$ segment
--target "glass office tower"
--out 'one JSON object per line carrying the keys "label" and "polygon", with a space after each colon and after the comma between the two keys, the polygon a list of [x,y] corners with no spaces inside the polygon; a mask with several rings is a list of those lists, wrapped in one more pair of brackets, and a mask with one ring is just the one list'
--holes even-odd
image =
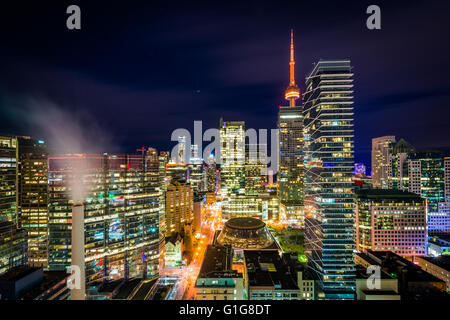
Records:
{"label": "glass office tower", "polygon": [[74,165],[84,168],[81,176],[87,192],[84,203],[86,275],[87,283],[99,280],[158,275],[159,243],[159,211],[158,168],[155,164],[154,154],[150,149],[150,153],[144,152],[140,155],[105,154],[49,156],[49,179],[49,270],[63,270],[71,264],[71,216],[72,212],[71,187],[70,181],[74,179]]}
{"label": "glass office tower", "polygon": [[0,274],[8,271],[14,267],[27,264],[27,231],[17,228],[17,170],[18,144],[17,137],[13,136],[0,136]]}
{"label": "glass office tower", "polygon": [[352,177],[354,162],[353,94],[353,75],[350,60],[320,60],[306,78],[306,91],[303,96],[303,102],[305,153],[305,250],[309,261],[310,267],[321,285],[324,295],[326,299],[353,299],[355,287],[355,269],[353,259],[353,251],[355,247],[354,236],[354,207]]}
{"label": "glass office tower", "polygon": [[43,140],[39,140],[28,137],[18,137],[18,188],[17,208],[18,214],[18,226],[26,230],[28,237],[28,262],[30,266],[41,267],[47,268],[48,262],[48,233],[47,182],[48,178],[47,171],[47,161],[48,153],[47,146]]}
{"label": "glass office tower", "polygon": [[245,185],[245,123],[242,121],[223,121],[221,118],[220,123],[220,140],[221,148],[220,152],[221,158],[221,187],[222,195],[225,197],[232,193],[244,193]]}

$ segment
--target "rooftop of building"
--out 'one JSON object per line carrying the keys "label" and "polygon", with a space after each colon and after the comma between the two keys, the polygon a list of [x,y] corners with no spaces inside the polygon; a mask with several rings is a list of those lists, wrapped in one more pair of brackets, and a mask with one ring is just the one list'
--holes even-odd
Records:
{"label": "rooftop of building", "polygon": [[297,283],[295,282],[287,264],[284,264],[277,250],[244,250],[244,262],[246,270],[247,270],[248,282],[249,287],[272,287],[276,290],[293,290],[298,289]]}
{"label": "rooftop of building", "polygon": [[400,280],[403,278],[402,273],[407,278],[405,278],[407,282],[441,282],[443,281],[434,276],[424,271],[418,266],[412,262],[390,251],[376,251],[368,250],[364,253],[357,253],[358,256],[366,261],[370,264],[380,265],[384,271],[391,275],[391,276]]}
{"label": "rooftop of building", "polygon": [[123,281],[123,279],[115,279],[117,280],[106,281],[101,283],[98,288],[98,292],[113,292]]}
{"label": "rooftop of building", "polygon": [[420,195],[413,193],[405,191],[393,189],[355,189],[355,194],[358,198],[375,199],[397,199],[402,200],[409,199],[414,200],[423,201]]}
{"label": "rooftop of building", "polygon": [[233,256],[234,252],[231,246],[227,245],[224,246],[215,244],[216,245],[208,245],[205,253],[198,277],[201,278],[213,278],[234,277],[238,277],[239,275],[236,270],[232,270],[232,264]]}
{"label": "rooftop of building", "polygon": [[434,236],[430,236],[429,235],[428,242],[433,243],[440,245],[450,245],[450,235],[438,235]]}
{"label": "rooftop of building", "polygon": [[35,272],[41,269],[41,268],[36,267],[22,266],[17,266],[4,273],[0,276],[0,282],[15,282],[25,277],[30,274]]}
{"label": "rooftop of building", "polygon": [[60,282],[68,278],[71,275],[65,271],[43,271],[43,279],[41,283],[27,291],[24,295],[19,298],[27,300],[35,299],[36,298]]}
{"label": "rooftop of building", "polygon": [[265,227],[265,223],[261,220],[249,217],[237,217],[239,218],[234,218],[230,219],[225,223],[226,227],[234,229],[245,230],[247,230],[260,229]]}
{"label": "rooftop of building", "polygon": [[[356,279],[367,279],[371,276],[374,274],[371,272],[367,273],[367,268],[363,267],[359,265],[356,265]],[[388,280],[395,279],[394,277],[390,275],[386,272],[382,270],[379,271],[381,271],[380,274],[382,280]]]}
{"label": "rooftop of building", "polygon": [[412,160],[416,160],[429,159],[433,158],[436,159],[443,159],[444,157],[444,153],[440,151],[436,150],[415,150],[408,154],[408,158]]}
{"label": "rooftop of building", "polygon": [[419,257],[419,258],[438,266],[448,271],[450,271],[450,256],[441,255],[443,256],[435,257]]}
{"label": "rooftop of building", "polygon": [[297,274],[298,272],[302,272],[302,279],[305,280],[314,280],[313,275],[311,271],[307,266],[305,263],[300,263],[298,259],[298,255],[297,254],[289,253],[283,253],[281,258],[284,264],[288,266],[291,273],[295,281],[297,281]]}
{"label": "rooftop of building", "polygon": [[171,242],[174,246],[179,241],[183,241],[183,239],[180,233],[177,232],[173,233],[170,237],[166,237],[166,243]]}
{"label": "rooftop of building", "polygon": [[137,278],[132,278],[134,279],[129,279],[124,282],[120,287],[117,292],[113,297],[113,299],[117,299],[121,300],[122,299],[127,299],[136,287],[141,281],[141,279]]}
{"label": "rooftop of building", "polygon": [[394,145],[393,150],[393,152],[394,154],[399,153],[406,153],[411,152],[415,150],[413,146],[405,140],[402,138]]}

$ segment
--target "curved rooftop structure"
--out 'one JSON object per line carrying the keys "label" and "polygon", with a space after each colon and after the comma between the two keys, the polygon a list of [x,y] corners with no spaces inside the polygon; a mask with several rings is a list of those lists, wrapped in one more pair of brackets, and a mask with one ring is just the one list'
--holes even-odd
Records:
{"label": "curved rooftop structure", "polygon": [[234,248],[245,249],[262,249],[270,247],[274,244],[274,241],[264,222],[258,219],[247,217],[240,217],[238,218],[233,218],[227,221],[224,226],[217,239],[217,243],[224,245],[230,245]]}

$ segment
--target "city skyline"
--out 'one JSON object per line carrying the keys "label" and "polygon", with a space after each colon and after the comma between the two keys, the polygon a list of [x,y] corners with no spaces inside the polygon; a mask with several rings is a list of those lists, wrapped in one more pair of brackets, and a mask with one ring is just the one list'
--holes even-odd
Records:
{"label": "city skyline", "polygon": [[[5,47],[0,56],[0,163],[0,300],[193,300],[223,300],[232,303],[242,300],[363,300],[450,301],[450,89],[446,75],[450,59],[450,45],[441,39],[450,29],[443,30],[445,14],[450,5],[441,3],[438,11],[413,0],[406,5],[356,2],[279,5],[268,3],[197,3],[152,5],[138,1],[132,5],[85,3],[10,7],[11,17],[21,9],[21,20],[5,18]],[[178,311],[180,315],[191,314],[188,303]],[[430,22],[416,30],[418,17]],[[211,315],[215,308],[205,309]]]}
{"label": "city skyline", "polygon": [[[413,26],[414,37],[408,35],[411,22],[420,16],[432,14],[430,9],[417,2],[410,3],[407,9],[395,4],[383,4],[383,26],[382,30],[370,31],[365,26],[366,16],[364,3],[356,5],[351,3],[322,12],[323,19],[335,30],[331,32],[307,13],[318,9],[314,4],[303,4],[297,11],[266,4],[257,7],[247,4],[234,4],[221,14],[214,13],[222,6],[200,3],[190,6],[150,8],[146,10],[126,8],[127,24],[114,25],[111,21],[123,14],[114,4],[101,8],[94,4],[83,4],[83,28],[76,34],[64,28],[65,17],[56,18],[58,10],[65,12],[65,7],[38,5],[22,13],[28,21],[21,25],[7,19],[2,21],[12,31],[7,34],[0,64],[6,76],[0,81],[0,123],[3,133],[38,136],[39,130],[29,127],[29,121],[17,121],[31,108],[36,109],[47,103],[52,104],[91,127],[100,128],[113,140],[117,151],[130,152],[143,145],[151,145],[160,150],[171,150],[168,138],[172,130],[182,127],[190,128],[195,120],[203,120],[206,127],[216,127],[219,117],[233,121],[245,120],[248,128],[276,128],[277,105],[282,104],[289,58],[285,38],[289,29],[296,31],[296,70],[300,91],[304,92],[304,78],[312,69],[312,63],[322,58],[350,58],[357,75],[355,102],[355,162],[362,162],[370,169],[370,142],[372,138],[387,135],[402,136],[419,148],[449,150],[448,117],[433,118],[432,114],[448,115],[449,92],[445,84],[445,72],[437,72],[433,65],[447,66],[450,49],[447,44],[434,40],[432,30],[446,31],[437,17],[418,29]],[[433,57],[427,56],[415,46],[419,41]],[[444,12],[447,4],[440,2],[433,14]],[[49,50],[54,39],[60,45],[54,50]],[[146,120],[156,118],[157,122],[149,126]],[[401,124],[393,120],[400,117],[406,118]],[[342,15],[334,19],[334,9]],[[384,119],[387,111],[390,119]],[[59,22],[63,28],[56,28]],[[30,98],[34,103],[30,108]]]}

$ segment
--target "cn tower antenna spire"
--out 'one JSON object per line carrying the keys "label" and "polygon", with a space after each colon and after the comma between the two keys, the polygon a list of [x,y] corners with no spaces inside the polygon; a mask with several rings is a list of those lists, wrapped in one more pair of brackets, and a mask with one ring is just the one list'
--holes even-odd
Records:
{"label": "cn tower antenna spire", "polygon": [[295,106],[295,100],[300,97],[300,91],[298,87],[295,82],[295,67],[294,48],[293,31],[291,28],[290,37],[291,35],[290,44],[290,59],[289,63],[290,67],[290,78],[289,85],[285,92],[285,100],[289,100],[291,108]]}
{"label": "cn tower antenna spire", "polygon": [[294,65],[295,67],[294,49],[293,35],[293,31],[291,28],[291,34],[290,53],[290,83],[291,85],[295,85],[295,72]]}

